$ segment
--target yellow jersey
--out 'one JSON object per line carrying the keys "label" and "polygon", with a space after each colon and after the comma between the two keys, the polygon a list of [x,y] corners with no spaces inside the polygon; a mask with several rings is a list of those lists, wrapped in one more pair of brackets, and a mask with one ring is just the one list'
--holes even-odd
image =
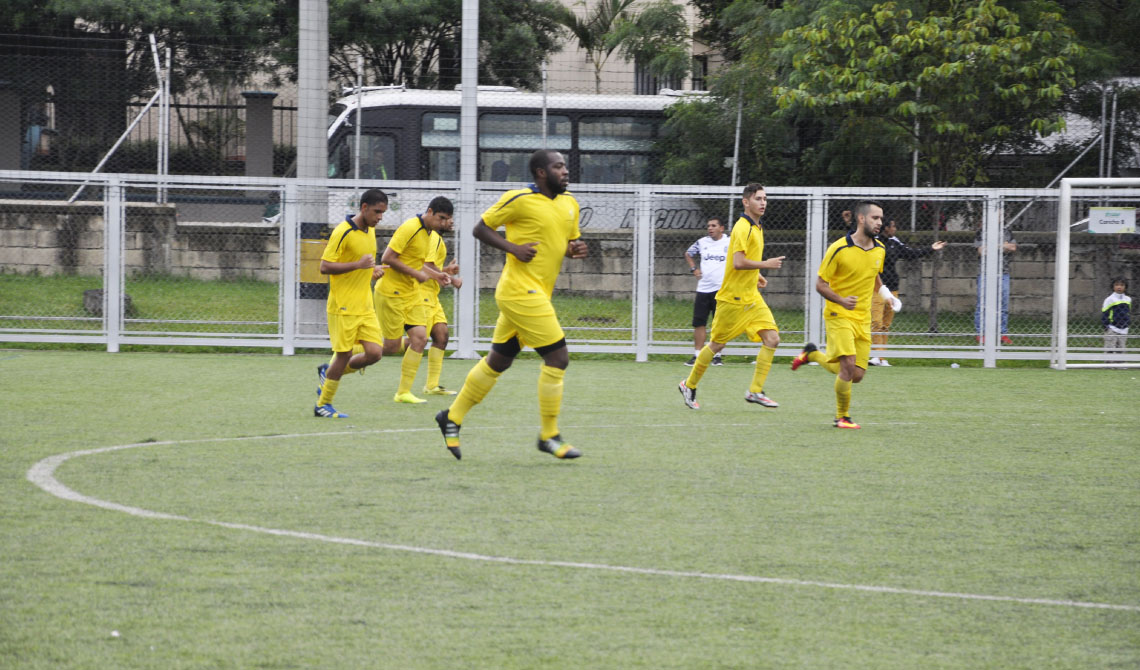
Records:
{"label": "yellow jersey", "polygon": [[[405,221],[397,228],[387,247],[399,254],[400,260],[415,270],[420,270],[428,259],[430,231],[419,215]],[[417,295],[420,290],[420,283],[413,277],[390,268],[385,271],[377,287],[377,294],[392,297]]]}
{"label": "yellow jersey", "polygon": [[[371,288],[372,268],[364,268],[341,274],[329,275],[329,293],[327,303],[327,312],[343,315],[366,315],[375,313]],[[375,260],[377,245],[374,229],[361,228],[354,224],[350,216],[346,220],[337,225],[331,235],[321,258],[326,261],[339,263],[359,261],[365,254],[371,254]]]}
{"label": "yellow jersey", "polygon": [[551,297],[567,248],[568,242],[579,238],[579,206],[575,198],[566,191],[550,199],[533,184],[523,188],[506,191],[498,202],[483,213],[482,221],[492,229],[505,228],[505,239],[514,244],[537,242],[535,257],[527,264],[508,253],[496,288],[495,299],[515,299],[538,295]]}
{"label": "yellow jersey", "polygon": [[[431,231],[429,238],[429,248],[428,255],[424,262],[432,262],[438,269],[442,270],[446,263],[447,247],[441,235],[435,231]],[[432,279],[421,284],[421,289],[429,300],[433,302],[438,299],[441,288],[440,283]]]}
{"label": "yellow jersey", "polygon": [[856,307],[851,311],[829,300],[825,301],[824,318],[845,318],[870,325],[872,319],[870,311],[876,276],[883,270],[885,255],[885,245],[876,238],[872,249],[864,249],[855,244],[850,234],[832,243],[828,248],[817,273],[840,297],[857,296]]}
{"label": "yellow jersey", "polygon": [[743,251],[747,260],[762,261],[764,246],[763,226],[746,215],[742,215],[734,224],[731,232],[722,284],[716,295],[716,300],[741,305],[751,304],[762,301],[757,285],[759,274],[759,269],[738,270],[734,268],[733,259],[737,251]]}

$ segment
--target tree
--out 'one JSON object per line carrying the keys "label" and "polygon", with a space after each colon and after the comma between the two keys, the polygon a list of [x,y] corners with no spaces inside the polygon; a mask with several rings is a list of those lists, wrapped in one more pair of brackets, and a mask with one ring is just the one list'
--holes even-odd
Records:
{"label": "tree", "polygon": [[90,169],[125,127],[126,101],[151,95],[157,85],[148,35],[155,34],[160,52],[169,46],[173,52],[172,93],[203,84],[230,86],[247,79],[252,73],[266,69],[265,58],[281,33],[282,17],[288,10],[284,0],[197,0],[191,5],[172,0],[126,3],[115,0],[7,0],[0,14],[0,32],[7,36],[0,48],[0,77],[15,83],[26,101],[40,103],[46,100],[49,86],[56,111],[56,169]]}
{"label": "tree", "polygon": [[[355,84],[357,54],[364,55],[369,83],[382,84],[402,83],[415,88],[449,88],[460,82],[461,0],[419,0],[415,2],[376,2],[369,0],[333,0],[330,4],[330,77]],[[555,18],[562,7],[551,0],[482,0],[480,10],[480,52],[479,83],[512,85],[533,89],[541,82],[540,66],[549,54],[557,50],[559,26]]]}
{"label": "tree", "polygon": [[680,77],[688,72],[690,65],[689,33],[681,7],[668,0],[661,0],[641,6],[636,15],[631,8],[639,0],[597,0],[591,9],[583,0],[580,4],[586,6],[585,16],[581,16],[563,7],[557,20],[572,33],[580,48],[588,53],[595,69],[595,93],[601,93],[601,77],[605,64],[616,50],[626,61],[635,60],[643,63],[652,74],[663,77]]}
{"label": "tree", "polygon": [[777,104],[784,110],[806,109],[844,119],[871,117],[889,122],[920,151],[921,165],[929,183],[936,186],[967,185],[985,180],[985,161],[996,152],[1032,142],[1037,135],[1048,135],[1064,127],[1059,105],[1066,90],[1075,86],[1074,67],[1085,52],[1057,12],[1041,12],[1033,29],[1024,29],[1017,15],[992,0],[949,0],[942,11],[919,17],[893,2],[875,5],[869,13],[846,12],[838,18],[819,17],[809,24],[786,31],[775,45],[786,69],[786,84],[776,87]]}

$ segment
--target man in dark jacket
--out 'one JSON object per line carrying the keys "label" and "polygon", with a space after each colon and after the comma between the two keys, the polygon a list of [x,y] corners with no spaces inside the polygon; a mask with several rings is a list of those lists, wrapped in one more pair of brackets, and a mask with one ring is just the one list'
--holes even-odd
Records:
{"label": "man in dark jacket", "polygon": [[[883,269],[880,275],[882,283],[897,300],[899,293],[899,278],[896,266],[897,261],[920,258],[942,249],[947,243],[943,241],[935,241],[929,249],[909,247],[896,236],[897,226],[895,220],[890,220],[882,229],[878,237],[887,249]],[[895,310],[890,303],[877,293],[872,295],[872,338],[873,350],[885,350],[888,339],[889,329],[894,317]],[[891,366],[887,359],[876,356],[869,360],[870,365],[883,366]]]}

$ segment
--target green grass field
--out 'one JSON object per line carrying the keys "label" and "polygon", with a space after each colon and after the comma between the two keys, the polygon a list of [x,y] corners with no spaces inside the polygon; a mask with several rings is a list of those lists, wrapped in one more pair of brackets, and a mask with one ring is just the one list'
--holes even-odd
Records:
{"label": "green grass field", "polygon": [[[343,381],[335,403],[350,420],[313,418],[316,356],[2,351],[4,414],[0,454],[0,604],[0,665],[6,668],[900,668],[1136,668],[1140,663],[1140,467],[1135,411],[1137,371],[900,367],[872,370],[854,393],[853,413],[862,431],[834,430],[832,376],[813,366],[793,373],[780,361],[765,389],[783,405],[774,411],[742,402],[752,367],[740,358],[708,371],[700,388],[701,411],[686,410],[674,386],[689,369],[675,362],[575,360],[567,371],[562,430],[585,456],[566,463],[535,451],[537,360],[521,358],[464,423],[462,462],[447,454],[431,416],[448,402],[439,396],[418,407],[391,403],[399,362],[391,359]],[[442,382],[458,388],[471,362],[447,360]]]}

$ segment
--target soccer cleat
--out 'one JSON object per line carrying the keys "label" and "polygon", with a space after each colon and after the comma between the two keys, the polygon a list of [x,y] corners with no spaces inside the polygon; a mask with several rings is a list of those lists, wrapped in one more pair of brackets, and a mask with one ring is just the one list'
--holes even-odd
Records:
{"label": "soccer cleat", "polygon": [[859,429],[862,427],[853,421],[849,416],[834,419],[834,424],[836,428],[847,429]]}
{"label": "soccer cleat", "polygon": [[878,366],[882,365],[882,360],[877,357],[873,357],[868,360],[869,365],[874,366]]}
{"label": "soccer cleat", "polygon": [[685,363],[686,366],[690,366],[691,367],[696,364],[695,363],[697,358],[694,354]]}
{"label": "soccer cleat", "polygon": [[711,362],[711,366],[722,366],[723,362],[722,358],[720,354],[715,354]]}
{"label": "soccer cleat", "polygon": [[449,409],[442,409],[435,417],[445,440],[445,445],[450,452],[457,460],[461,460],[461,454],[459,440],[460,425],[454,422],[449,419]]}
{"label": "soccer cleat", "polygon": [[449,390],[441,386],[437,386],[433,388],[424,388],[423,393],[427,395],[440,395],[447,396],[456,395],[458,391]]}
{"label": "soccer cleat", "polygon": [[1012,341],[1010,337],[1007,335],[1003,334],[1000,339],[1001,344],[1006,345],[1012,345]]}
{"label": "soccer cleat", "polygon": [[883,367],[890,367],[892,366],[887,359],[881,357],[879,365]]}
{"label": "soccer cleat", "polygon": [[744,398],[747,402],[761,405],[765,407],[774,408],[780,405],[775,401],[766,396],[763,392],[756,393],[752,392],[747,392]]}
{"label": "soccer cleat", "polygon": [[326,363],[321,365],[317,368],[319,383],[318,382],[317,393],[318,397],[321,395],[326,377],[326,375],[329,365]]}
{"label": "soccer cleat", "polygon": [[697,390],[688,387],[685,380],[681,380],[678,387],[686,406],[692,409],[699,409],[700,405],[696,400],[696,396]]}
{"label": "soccer cleat", "polygon": [[326,405],[314,406],[314,416],[330,418],[348,418],[348,415],[338,411],[330,404],[324,404]]}
{"label": "soccer cleat", "polygon": [[403,393],[398,393],[393,397],[393,401],[398,403],[415,404],[428,402],[426,400],[413,395],[411,392],[405,392]]}
{"label": "soccer cleat", "polygon": [[800,354],[793,358],[791,365],[792,372],[794,371],[804,364],[808,362],[808,356],[813,352],[818,350],[818,347],[813,343],[808,342],[804,347]]}
{"label": "soccer cleat", "polygon": [[537,443],[537,450],[548,453],[560,459],[572,459],[577,458],[582,455],[578,450],[570,445],[563,442],[563,439],[560,434],[545,440],[540,438]]}

